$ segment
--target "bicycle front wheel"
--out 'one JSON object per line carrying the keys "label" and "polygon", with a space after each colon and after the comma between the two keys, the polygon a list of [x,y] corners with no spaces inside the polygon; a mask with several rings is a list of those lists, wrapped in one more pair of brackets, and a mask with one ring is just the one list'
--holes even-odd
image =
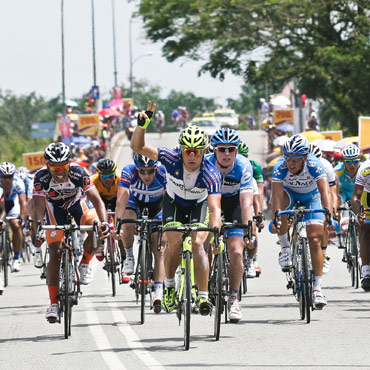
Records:
{"label": "bicycle front wheel", "polygon": [[351,245],[352,265],[352,286],[354,286],[356,290],[359,286],[359,258],[358,260],[359,254],[359,245],[358,234],[356,229],[354,225],[351,233]]}
{"label": "bicycle front wheel", "polygon": [[224,254],[220,253],[214,257],[217,259],[216,264],[217,271],[216,274],[216,284],[215,305],[214,326],[214,334],[216,341],[219,340],[220,334],[221,320],[223,305],[223,255]]}
{"label": "bicycle front wheel", "polygon": [[301,239],[302,247],[302,273],[303,285],[304,291],[303,289],[305,305],[306,321],[308,323],[310,323],[311,306],[312,296],[312,282],[310,282],[310,273],[308,259],[308,255],[309,251],[308,250],[307,240],[304,238]]}
{"label": "bicycle front wheel", "polygon": [[184,287],[183,300],[184,326],[184,342],[185,350],[189,350],[190,340],[190,328],[191,308],[192,296],[191,273],[191,256],[189,251],[185,251],[185,266]]}
{"label": "bicycle front wheel", "polygon": [[2,246],[2,267],[4,279],[4,287],[6,287],[8,286],[9,266],[9,253],[6,235],[5,232],[2,232],[1,242]]}
{"label": "bicycle front wheel", "polygon": [[63,268],[64,276],[64,289],[63,296],[60,298],[63,300],[64,312],[64,335],[67,340],[71,332],[70,322],[71,318],[70,292],[70,252],[67,247],[64,251],[64,264]]}
{"label": "bicycle front wheel", "polygon": [[146,289],[147,273],[146,268],[146,255],[147,241],[142,243],[141,247],[140,264],[140,275],[141,283],[139,282],[140,286],[141,306],[141,324],[144,324],[145,320],[145,311]]}
{"label": "bicycle front wheel", "polygon": [[110,235],[107,241],[108,245],[108,249],[107,247],[108,253],[108,276],[110,273],[111,277],[112,291],[112,296],[115,297],[116,293],[116,285],[115,264],[115,250],[114,252],[115,247],[114,242],[115,242],[112,236],[113,235]]}

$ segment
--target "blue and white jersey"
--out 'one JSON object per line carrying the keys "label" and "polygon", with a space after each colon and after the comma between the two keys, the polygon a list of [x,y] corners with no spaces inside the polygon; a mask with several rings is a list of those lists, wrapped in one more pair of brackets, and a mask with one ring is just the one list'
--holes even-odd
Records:
{"label": "blue and white jersey", "polygon": [[163,166],[158,166],[156,175],[153,181],[150,185],[146,185],[142,182],[140,178],[135,164],[129,164],[123,168],[120,179],[119,186],[129,189],[131,193],[138,201],[146,203],[156,202],[162,198],[166,187],[166,179],[165,170]]}
{"label": "blue and white jersey", "polygon": [[[352,179],[348,174],[346,168],[343,162],[337,164],[334,168],[335,171],[338,178],[339,184],[339,192],[342,197],[344,201],[349,200],[352,198],[353,191],[355,185],[356,177],[355,175]],[[364,163],[360,162],[359,167],[359,169],[362,164]]]}
{"label": "blue and white jersey", "polygon": [[[234,164],[232,169],[226,174],[220,173],[221,177],[221,193],[223,197],[233,196],[239,193],[246,193],[248,192],[253,193],[253,170],[251,165],[248,159],[238,153],[235,158]],[[206,155],[206,159],[208,159],[216,167],[216,158],[213,152],[210,154]]]}
{"label": "blue and white jersey", "polygon": [[293,174],[289,172],[284,156],[283,156],[277,161],[273,167],[272,176],[272,182],[282,182],[284,185],[284,187],[294,192],[303,194],[312,192],[317,190],[317,180],[321,178],[326,177],[324,166],[319,159],[314,156],[313,154],[309,153],[307,159],[304,164],[302,171],[298,174]]}
{"label": "blue and white jersey", "polygon": [[206,158],[202,161],[200,169],[194,175],[187,173],[183,166],[181,150],[178,148],[173,149],[159,148],[158,151],[158,159],[166,169],[167,187],[167,194],[178,203],[186,207],[192,206],[205,200],[210,194],[219,194],[221,191],[221,178],[219,170]]}
{"label": "blue and white jersey", "polygon": [[26,194],[25,184],[24,183],[22,179],[16,175],[14,175],[13,178],[12,187],[9,195],[7,197],[6,194],[0,183],[0,187],[2,191],[4,198],[5,202],[15,201],[18,197],[19,194]]}

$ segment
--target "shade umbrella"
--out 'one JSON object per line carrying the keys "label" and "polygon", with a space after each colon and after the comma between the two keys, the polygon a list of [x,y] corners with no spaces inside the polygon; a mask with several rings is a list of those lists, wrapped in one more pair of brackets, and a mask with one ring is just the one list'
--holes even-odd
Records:
{"label": "shade umbrella", "polygon": [[68,116],[67,117],[72,121],[78,121],[78,114],[74,113],[70,113],[66,115]]}
{"label": "shade umbrella", "polygon": [[287,123],[283,124],[285,123],[278,125],[277,124],[276,129],[284,132],[293,132],[294,130],[294,126],[291,124]]}
{"label": "shade umbrella", "polygon": [[305,136],[308,140],[310,142],[314,140],[322,139],[323,141],[325,138],[325,136],[319,132],[315,130],[308,130],[310,131],[305,131],[300,133],[300,135]]}
{"label": "shade umbrella", "polygon": [[286,143],[285,142],[289,140],[289,137],[285,135],[281,136],[279,136],[274,139],[273,141],[273,145],[278,146],[282,146]]}
{"label": "shade umbrella", "polygon": [[274,109],[284,109],[289,108],[291,107],[291,103],[290,99],[283,95],[278,95],[276,96],[270,100],[270,102],[273,106]]}
{"label": "shade umbrella", "polygon": [[113,100],[109,102],[109,105],[110,107],[123,106],[123,101],[119,99],[113,99]]}
{"label": "shade umbrella", "polygon": [[334,148],[340,150],[346,146],[351,144],[355,144],[357,145],[359,141],[359,137],[357,136],[350,136],[352,137],[347,137],[341,140],[336,143]]}
{"label": "shade umbrella", "polygon": [[65,100],[65,105],[71,107],[78,107],[78,103],[73,100],[69,99]]}
{"label": "shade umbrella", "polygon": [[107,116],[113,117],[117,117],[121,116],[121,113],[114,109],[110,108],[105,108],[99,112],[100,115],[104,117]]}
{"label": "shade umbrella", "polygon": [[321,140],[319,144],[316,145],[323,151],[328,152],[333,152],[335,147],[336,143],[334,140],[326,139],[322,140]]}

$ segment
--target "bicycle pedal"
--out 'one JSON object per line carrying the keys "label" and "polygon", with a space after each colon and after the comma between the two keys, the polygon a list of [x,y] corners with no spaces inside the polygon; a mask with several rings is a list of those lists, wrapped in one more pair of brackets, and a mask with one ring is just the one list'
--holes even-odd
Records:
{"label": "bicycle pedal", "polygon": [[57,318],[48,318],[47,321],[51,324],[53,324],[57,322]]}

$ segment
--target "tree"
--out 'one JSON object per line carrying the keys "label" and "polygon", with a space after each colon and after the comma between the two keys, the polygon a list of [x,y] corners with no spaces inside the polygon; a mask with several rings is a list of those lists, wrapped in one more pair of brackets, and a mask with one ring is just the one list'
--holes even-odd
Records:
{"label": "tree", "polygon": [[357,127],[357,117],[362,114],[369,114],[367,99],[370,94],[370,2],[366,0],[334,0],[328,1],[314,0],[217,0],[141,0],[137,14],[143,18],[148,38],[155,42],[164,42],[162,51],[169,62],[182,57],[204,61],[199,73],[210,73],[212,77],[224,79],[226,70],[238,75],[243,75],[248,83],[255,84],[267,81],[271,87],[281,88],[285,82],[294,79],[301,91],[311,98],[321,97],[326,101],[335,105],[351,131],[355,132]]}

